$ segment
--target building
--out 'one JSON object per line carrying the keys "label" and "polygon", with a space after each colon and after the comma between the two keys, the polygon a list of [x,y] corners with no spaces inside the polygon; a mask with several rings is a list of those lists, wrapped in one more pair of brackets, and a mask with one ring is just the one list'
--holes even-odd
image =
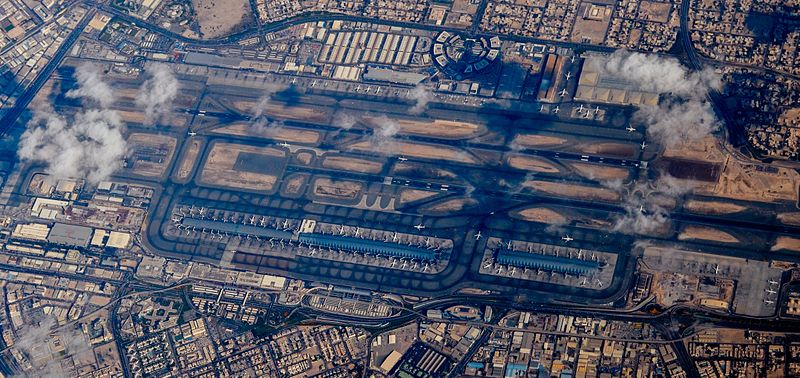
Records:
{"label": "building", "polygon": [[500,264],[535,269],[540,269],[554,272],[578,275],[584,275],[593,273],[598,271],[600,267],[598,261],[591,261],[568,258],[564,257],[547,255],[517,251],[506,249],[502,249],[498,251],[496,261]]}
{"label": "building", "polygon": [[659,98],[659,94],[654,92],[646,91],[630,81],[620,78],[606,76],[602,69],[608,59],[608,55],[594,54],[584,54],[584,61],[577,88],[575,95],[575,99],[580,101],[595,102],[622,105],[650,105],[654,106],[658,104]]}
{"label": "building", "polygon": [[198,230],[204,229],[216,231],[222,233],[227,233],[231,235],[246,235],[269,238],[284,239],[290,239],[293,235],[291,232],[270,228],[238,223],[228,222],[221,222],[207,219],[189,218],[182,218],[181,224],[185,227],[194,228]]}
{"label": "building", "polygon": [[361,253],[377,254],[392,257],[414,259],[422,261],[427,261],[436,260],[435,251],[429,249],[416,247],[400,244],[367,239],[363,239],[344,236],[317,234],[315,233],[301,233],[299,236],[299,242],[318,247]]}
{"label": "building", "polygon": [[93,232],[92,228],[61,223],[56,223],[52,228],[47,239],[50,243],[82,247],[87,247],[91,238]]}

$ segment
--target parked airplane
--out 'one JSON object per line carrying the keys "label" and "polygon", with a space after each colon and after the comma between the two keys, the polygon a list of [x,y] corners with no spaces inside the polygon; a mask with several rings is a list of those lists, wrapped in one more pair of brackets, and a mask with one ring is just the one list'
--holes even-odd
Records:
{"label": "parked airplane", "polygon": [[560,97],[564,97],[566,96],[568,92],[567,91],[565,87],[560,93]]}
{"label": "parked airplane", "polygon": [[560,109],[559,106],[556,106],[554,110],[555,115],[556,114],[558,113]]}
{"label": "parked airplane", "polygon": [[571,242],[569,241],[575,240],[573,238],[568,235],[567,235],[563,237],[562,236],[562,240],[566,242]]}
{"label": "parked airplane", "polygon": [[480,231],[474,235],[476,241],[477,240],[478,240],[482,238],[482,234]]}
{"label": "parked airplane", "polygon": [[641,144],[641,146],[640,144],[642,150],[644,150],[647,146],[647,145],[643,140]]}
{"label": "parked airplane", "polygon": [[635,128],[631,126],[627,127],[626,130],[630,133],[634,132],[635,130],[636,132],[636,128]]}
{"label": "parked airplane", "polygon": [[422,224],[417,224],[419,225],[414,226],[415,229],[420,230],[427,228]]}
{"label": "parked airplane", "polygon": [[569,81],[571,77],[571,72],[567,72],[565,76],[566,76],[566,80]]}
{"label": "parked airplane", "polygon": [[188,133],[188,136],[192,137],[197,135],[197,133],[193,131],[190,129],[189,128],[187,135]]}

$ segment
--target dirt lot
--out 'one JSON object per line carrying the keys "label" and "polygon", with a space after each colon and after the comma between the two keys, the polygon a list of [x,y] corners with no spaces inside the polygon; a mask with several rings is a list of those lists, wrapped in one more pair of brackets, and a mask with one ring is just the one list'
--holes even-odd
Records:
{"label": "dirt lot", "polygon": [[534,147],[553,146],[558,146],[563,144],[567,142],[567,140],[563,138],[558,137],[541,135],[533,134],[519,134],[514,137],[511,143],[512,145],[516,144],[522,146],[536,148]]}
{"label": "dirt lot", "polygon": [[[329,117],[329,112],[321,108],[300,104],[296,104],[288,105],[282,102],[276,100],[272,100],[263,105],[263,114],[267,116],[279,119],[287,119],[305,121],[316,123],[324,123],[328,121]],[[260,104],[258,100],[241,100],[232,102],[232,106],[237,110],[245,114],[252,114],[255,107]]]}
{"label": "dirt lot", "polygon": [[200,26],[200,31],[203,38],[211,39],[227,35],[234,31],[241,24],[247,22],[252,18],[250,6],[248,0],[191,0],[192,6],[198,16],[197,20]]}
{"label": "dirt lot", "polygon": [[800,225],[800,212],[794,212],[790,213],[782,213],[777,215],[777,219],[782,223],[792,225]]}
{"label": "dirt lot", "polygon": [[404,189],[400,194],[399,201],[401,206],[412,202],[417,201],[435,196],[441,192],[420,190],[414,189]]}
{"label": "dirt lot", "polygon": [[552,224],[558,224],[558,225],[567,223],[567,218],[553,210],[546,208],[533,207],[512,213],[510,216],[528,221]]}
{"label": "dirt lot", "polygon": [[465,152],[449,146],[423,144],[400,141],[392,141],[389,146],[384,146],[380,148],[368,141],[364,141],[351,145],[352,149],[360,151],[386,151],[387,149],[394,154],[412,156],[420,158],[446,160],[472,164],[477,164],[477,161]]}
{"label": "dirt lot", "polygon": [[771,249],[772,251],[785,250],[796,251],[800,252],[800,239],[785,236],[781,236],[776,239],[775,243]]}
{"label": "dirt lot", "polygon": [[456,212],[475,205],[477,201],[471,198],[461,198],[457,199],[453,199],[442,202],[425,208],[425,210],[435,212]]}
{"label": "dirt lot", "polygon": [[283,126],[284,127],[266,127],[261,129],[260,132],[255,127],[248,123],[242,122],[238,122],[229,125],[214,129],[213,131],[221,134],[243,136],[260,136],[285,141],[291,143],[316,144],[320,137],[319,133],[314,131]]}
{"label": "dirt lot", "polygon": [[599,200],[609,202],[619,202],[619,194],[608,189],[604,188],[598,188],[590,187],[574,184],[530,180],[523,183],[523,187],[530,188],[554,196],[588,200]]}
{"label": "dirt lot", "polygon": [[256,147],[226,143],[215,143],[209,153],[200,177],[200,181],[208,184],[259,191],[271,191],[278,179],[275,175],[264,174],[252,172],[238,171],[234,169],[240,154],[245,153],[256,154],[263,157],[266,164],[272,159],[278,165],[280,160],[285,159],[285,153],[277,149],[266,147]]}
{"label": "dirt lot", "polygon": [[508,158],[508,165],[514,168],[541,173],[557,173],[561,171],[552,163],[546,159],[522,155],[515,155]]}
{"label": "dirt lot", "polygon": [[724,243],[738,243],[739,241],[736,237],[726,232],[710,227],[689,225],[678,236],[678,240],[706,240]]}
{"label": "dirt lot", "polygon": [[793,170],[780,167],[771,167],[774,171],[759,170],[757,166],[741,163],[729,157],[725,161],[718,183],[712,187],[708,185],[699,187],[701,193],[728,198],[760,202],[787,201],[797,202],[798,185],[800,181],[800,174]]}
{"label": "dirt lot", "polygon": [[368,173],[380,173],[384,165],[381,162],[377,161],[363,159],[338,155],[325,155],[322,162],[322,166],[325,168]]}
{"label": "dirt lot", "polygon": [[602,155],[623,158],[632,158],[637,148],[631,145],[618,143],[593,143],[591,144],[584,144],[578,147],[578,151],[585,154]]}
{"label": "dirt lot", "polygon": [[183,180],[187,179],[193,168],[196,162],[198,154],[200,150],[201,145],[201,141],[197,140],[192,140],[189,144],[182,157],[177,175],[179,179]]}
{"label": "dirt lot", "polygon": [[133,173],[143,176],[150,177],[159,177],[164,174],[172,159],[177,142],[176,138],[164,135],[151,134],[147,133],[133,133],[128,137],[128,141],[131,151],[128,155],[129,164],[133,164]]}
{"label": "dirt lot", "polygon": [[305,174],[295,174],[284,180],[283,193],[291,195],[298,195],[306,182],[309,176]]}
{"label": "dirt lot", "polygon": [[737,213],[747,209],[745,208],[747,207],[731,203],[718,201],[709,201],[689,200],[683,205],[686,209],[692,212],[702,214],[717,215],[721,215]]}
{"label": "dirt lot", "polygon": [[642,1],[639,8],[640,17],[647,20],[652,21],[664,23],[669,21],[669,17],[671,9],[672,4],[668,2],[662,2]]}
{"label": "dirt lot", "polygon": [[363,188],[363,183],[353,181],[339,180],[334,180],[326,178],[317,178],[314,182],[314,194],[318,196],[331,198],[351,200],[356,198]]}
{"label": "dirt lot", "polygon": [[573,168],[582,176],[589,179],[596,180],[610,181],[615,180],[626,180],[630,177],[630,172],[628,169],[595,164],[574,162],[575,163],[566,163]]}
{"label": "dirt lot", "polygon": [[[431,120],[417,119],[390,119],[399,126],[401,134],[413,134],[455,139],[464,138],[475,136],[482,130],[482,126],[472,123],[439,119]],[[377,127],[387,120],[383,117],[364,117],[363,119],[365,124],[371,127]]]}

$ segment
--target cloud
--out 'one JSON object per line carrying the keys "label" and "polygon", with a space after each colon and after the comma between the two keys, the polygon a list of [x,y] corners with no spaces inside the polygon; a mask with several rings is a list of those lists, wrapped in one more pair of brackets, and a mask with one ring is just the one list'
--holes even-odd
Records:
{"label": "cloud", "polygon": [[82,66],[77,69],[75,74],[79,87],[68,92],[66,96],[88,100],[84,109],[70,118],[57,114],[50,108],[40,108],[35,110],[33,118],[29,121],[27,130],[21,136],[17,153],[22,161],[45,164],[45,172],[57,179],[70,178],[86,179],[91,185],[105,180],[120,167],[127,149],[127,143],[123,137],[124,125],[117,112],[106,108],[114,100],[100,95],[111,90],[93,66]]}
{"label": "cloud", "polygon": [[632,122],[645,125],[649,136],[659,141],[667,148],[676,148],[685,143],[695,141],[709,135],[721,126],[707,97],[709,90],[719,90],[722,86],[721,77],[710,69],[690,73],[677,59],[651,54],[633,53],[619,49],[604,62],[598,62],[596,67],[603,76],[629,82],[640,89],[660,94],[663,98],[657,106],[643,105],[633,115]]}
{"label": "cloud", "polygon": [[353,127],[359,120],[359,118],[351,113],[340,110],[337,110],[334,115],[331,124],[336,127],[343,129],[349,129]]}
{"label": "cloud", "polygon": [[[61,366],[62,361],[75,357],[84,353],[91,353],[91,348],[82,332],[74,328],[55,329],[57,324],[55,318],[51,316],[45,316],[41,319],[29,320],[27,324],[15,331],[17,337],[12,348],[21,353],[30,365],[22,363],[25,369],[19,376],[46,377],[70,377],[70,371]],[[69,366],[71,362],[64,365]]]}
{"label": "cloud", "polygon": [[114,93],[111,87],[106,83],[102,79],[100,70],[95,66],[89,63],[85,63],[76,68],[74,75],[78,83],[78,87],[71,90],[66,93],[66,97],[71,98],[78,98],[86,100],[91,104],[96,104],[104,108],[109,107],[114,101]]}
{"label": "cloud", "polygon": [[416,115],[422,114],[427,108],[428,103],[434,98],[432,91],[427,87],[422,84],[419,84],[409,91],[408,96],[414,100],[415,100],[415,104],[409,111],[411,114]]}
{"label": "cloud", "polygon": [[162,64],[152,64],[146,71],[150,76],[141,86],[136,99],[136,104],[144,110],[147,123],[160,122],[172,109],[172,104],[178,92],[180,85],[169,66]]}
{"label": "cloud", "polygon": [[21,160],[45,164],[45,172],[57,179],[68,178],[85,178],[89,183],[94,184],[105,180],[122,165],[122,160],[127,150],[127,144],[123,136],[124,125],[117,113],[106,109],[90,109],[75,115],[71,121],[49,110],[37,110],[20,140],[18,154]]}
{"label": "cloud", "polygon": [[[675,178],[663,173],[657,180],[634,183],[624,195],[623,207],[626,212],[614,222],[613,231],[629,234],[648,235],[654,235],[661,234],[670,221],[669,212],[665,204],[657,199],[659,197],[667,201],[673,201],[686,194],[691,192],[693,186],[691,182]],[[618,182],[608,183],[610,187],[621,188]]]}

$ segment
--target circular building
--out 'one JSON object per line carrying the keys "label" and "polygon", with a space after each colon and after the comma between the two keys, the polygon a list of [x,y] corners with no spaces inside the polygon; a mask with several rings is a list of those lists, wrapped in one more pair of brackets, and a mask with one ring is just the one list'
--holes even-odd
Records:
{"label": "circular building", "polygon": [[488,39],[484,37],[476,38],[470,38],[442,30],[436,37],[432,46],[432,56],[437,67],[450,77],[458,80],[481,72],[499,59],[501,40],[496,36]]}

